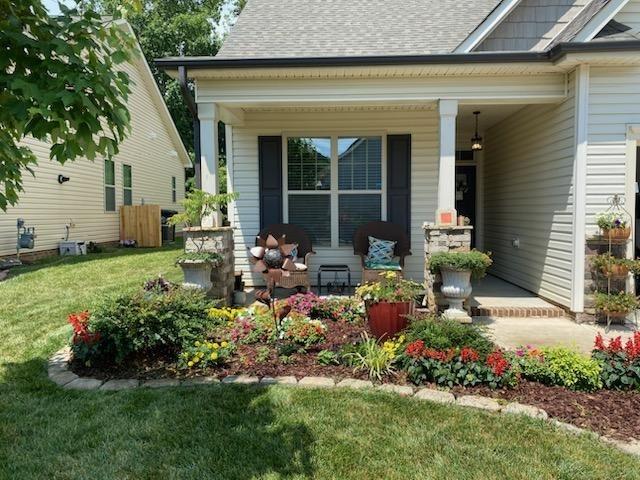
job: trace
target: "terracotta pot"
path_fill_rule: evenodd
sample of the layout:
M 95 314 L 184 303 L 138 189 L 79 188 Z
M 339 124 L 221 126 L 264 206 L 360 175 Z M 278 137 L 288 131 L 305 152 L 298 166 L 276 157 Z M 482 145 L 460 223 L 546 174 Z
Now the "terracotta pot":
M 367 313 L 369 326 L 374 336 L 380 340 L 384 340 L 395 335 L 407 327 L 408 323 L 407 315 L 413 314 L 414 308 L 414 302 L 380 302 L 367 304 Z
M 623 278 L 627 276 L 629 272 L 628 266 L 622 265 L 612 264 L 614 265 L 604 266 L 601 269 L 603 274 L 608 277 L 617 278 Z
M 607 239 L 614 241 L 622 241 L 626 240 L 630 237 L 631 231 L 631 227 L 624 227 L 626 228 L 603 229 L 603 237 Z

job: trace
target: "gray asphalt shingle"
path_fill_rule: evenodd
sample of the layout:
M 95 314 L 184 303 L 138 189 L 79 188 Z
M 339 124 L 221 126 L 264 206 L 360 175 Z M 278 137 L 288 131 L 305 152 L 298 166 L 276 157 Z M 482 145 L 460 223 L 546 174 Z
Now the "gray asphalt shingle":
M 250 0 L 218 53 L 217 58 L 333 57 L 348 56 L 410 55 L 450 53 L 500 4 L 502 0 L 402 0 L 398 1 L 382 0 Z

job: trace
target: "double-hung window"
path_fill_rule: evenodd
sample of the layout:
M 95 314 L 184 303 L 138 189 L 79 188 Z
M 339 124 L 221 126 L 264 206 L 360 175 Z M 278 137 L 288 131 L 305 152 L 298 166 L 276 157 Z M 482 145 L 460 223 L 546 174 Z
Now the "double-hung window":
M 286 168 L 286 198 L 285 217 L 287 222 L 304 228 L 311 235 L 314 246 L 323 247 L 351 246 L 354 231 L 361 225 L 368 222 L 382 219 L 384 206 L 383 183 L 383 139 L 379 136 L 350 137 L 344 136 L 325 137 L 287 137 Z
M 115 164 L 113 160 L 104 159 L 104 181 L 105 203 L 105 211 L 110 212 L 114 212 L 116 209 L 116 198 L 115 175 Z
M 132 205 L 133 198 L 132 189 L 132 167 L 129 165 L 123 164 L 123 205 Z

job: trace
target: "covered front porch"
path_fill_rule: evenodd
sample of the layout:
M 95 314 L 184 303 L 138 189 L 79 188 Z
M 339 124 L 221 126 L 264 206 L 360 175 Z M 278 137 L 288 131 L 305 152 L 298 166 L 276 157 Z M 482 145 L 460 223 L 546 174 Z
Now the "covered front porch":
M 304 77 L 303 71 L 292 72 L 290 78 L 229 80 L 201 78 L 198 83 L 198 107 L 202 145 L 202 188 L 214 192 L 218 190 L 218 121 L 225 122 L 227 188 L 240 194 L 230 209 L 230 221 L 235 230 L 236 270 L 242 270 L 246 285 L 262 285 L 262 276 L 252 273 L 247 254 L 261 228 L 273 220 L 299 225 L 311 235 L 315 253 L 308 264 L 311 283 L 315 286 L 319 266 L 327 264 L 348 265 L 353 285 L 361 281 L 361 266 L 350 242 L 358 221 L 378 220 L 398 222 L 397 199 L 408 198 L 404 212 L 412 253 L 404 265 L 407 278 L 424 281 L 425 255 L 423 223 L 435 223 L 437 211 L 455 209 L 460 216 L 468 217 L 474 227 L 472 247 L 493 252 L 492 276 L 479 284 L 480 293 L 471 305 L 480 315 L 486 307 L 510 315 L 524 305 L 526 316 L 558 316 L 565 312 L 558 306 L 580 312 L 583 292 L 578 277 L 584 277 L 584 254 L 576 242 L 573 180 L 575 151 L 576 82 L 574 76 L 545 65 L 525 75 L 513 66 L 485 77 L 477 73 L 488 68 L 476 66 L 476 74 L 452 75 L 414 72 L 414 77 L 395 78 L 390 72 L 376 80 L 352 73 L 314 80 Z M 388 139 L 407 136 L 410 161 L 408 189 L 392 185 L 396 161 Z M 345 176 L 343 139 L 351 145 L 367 142 L 369 158 L 361 164 L 352 161 L 349 179 Z M 301 143 L 312 145 L 314 173 L 305 178 L 306 159 L 291 154 L 295 146 Z M 263 170 L 264 138 L 270 139 L 268 155 L 277 160 Z M 471 139 L 476 135 L 476 118 L 483 150 L 471 150 Z M 363 164 L 368 174 L 357 178 Z M 483 285 L 489 285 L 490 295 L 483 295 Z M 515 287 L 527 295 L 513 295 Z

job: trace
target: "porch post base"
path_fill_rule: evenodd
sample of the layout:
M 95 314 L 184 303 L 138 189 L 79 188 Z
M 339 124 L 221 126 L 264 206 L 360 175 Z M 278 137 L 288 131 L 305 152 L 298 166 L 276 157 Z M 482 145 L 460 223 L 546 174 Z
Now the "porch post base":
M 452 304 L 448 309 L 443 312 L 443 317 L 444 317 L 450 320 L 454 320 L 460 323 L 464 324 L 468 324 L 472 323 L 472 319 L 470 315 L 463 309 L 456 306 Z

